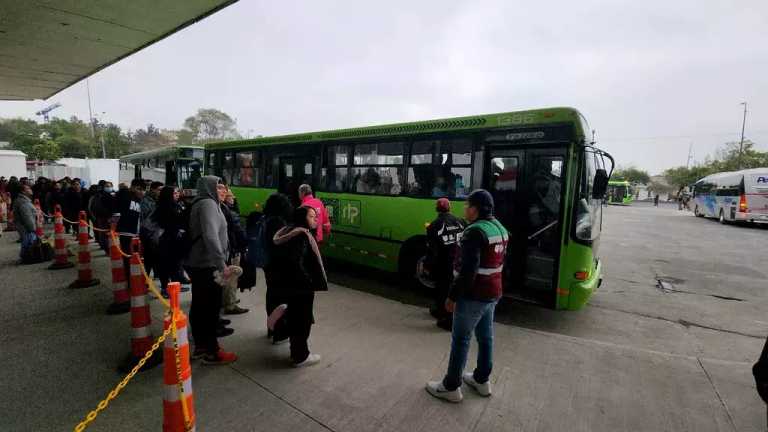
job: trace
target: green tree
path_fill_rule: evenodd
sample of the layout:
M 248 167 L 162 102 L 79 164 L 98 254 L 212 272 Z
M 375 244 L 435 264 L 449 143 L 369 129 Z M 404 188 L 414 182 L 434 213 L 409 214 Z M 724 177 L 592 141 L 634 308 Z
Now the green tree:
M 45 135 L 39 136 L 24 133 L 15 135 L 10 143 L 12 147 L 25 153 L 29 159 L 40 160 L 54 160 L 59 159 L 62 155 L 57 143 L 54 141 L 45 137 Z
M 619 168 L 613 173 L 612 178 L 618 180 L 625 180 L 633 184 L 648 184 L 650 181 L 650 177 L 647 171 L 642 170 L 632 166 L 625 168 Z
M 79 119 L 73 115 L 69 120 L 58 118 L 54 118 L 45 124 L 40 126 L 59 147 L 62 155 L 65 157 L 75 157 L 80 158 L 101 156 L 100 148 L 94 139 L 91 127 L 89 124 Z
M 184 128 L 192 137 L 192 141 L 196 143 L 200 143 L 231 138 L 239 138 L 240 134 L 237 130 L 237 125 L 235 120 L 227 114 L 219 110 L 210 108 L 206 109 L 200 108 L 194 116 L 188 117 L 184 122 Z

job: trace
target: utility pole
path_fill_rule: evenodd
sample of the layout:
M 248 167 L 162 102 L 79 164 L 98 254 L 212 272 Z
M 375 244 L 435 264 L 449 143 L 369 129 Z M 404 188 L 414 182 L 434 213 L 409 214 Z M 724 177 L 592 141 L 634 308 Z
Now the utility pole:
M 739 148 L 738 167 L 740 169 L 742 168 L 743 158 L 743 147 L 745 127 L 745 123 L 747 111 L 747 101 L 740 103 L 744 106 L 742 127 L 740 144 Z
M 693 143 L 691 142 L 689 146 L 689 149 L 687 163 L 686 167 L 689 168 L 691 167 L 691 163 L 693 159 L 693 155 L 692 150 Z
M 92 112 L 91 95 L 90 90 L 89 81 L 90 80 L 86 79 L 87 93 L 88 100 L 89 116 L 91 127 L 92 135 L 92 139 L 96 140 L 95 139 L 95 126 Z
M 595 129 L 592 129 L 592 139 L 591 144 L 595 144 Z

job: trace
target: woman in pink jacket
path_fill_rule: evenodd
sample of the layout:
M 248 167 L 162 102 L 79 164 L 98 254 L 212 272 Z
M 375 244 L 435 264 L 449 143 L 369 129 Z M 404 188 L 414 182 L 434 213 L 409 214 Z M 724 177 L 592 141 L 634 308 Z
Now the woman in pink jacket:
M 322 244 L 324 237 L 330 236 L 331 228 L 330 218 L 327 211 L 321 200 L 314 197 L 312 187 L 307 184 L 302 184 L 298 190 L 300 200 L 303 206 L 308 206 L 314 208 L 317 214 L 317 226 L 315 234 L 315 238 L 318 244 Z

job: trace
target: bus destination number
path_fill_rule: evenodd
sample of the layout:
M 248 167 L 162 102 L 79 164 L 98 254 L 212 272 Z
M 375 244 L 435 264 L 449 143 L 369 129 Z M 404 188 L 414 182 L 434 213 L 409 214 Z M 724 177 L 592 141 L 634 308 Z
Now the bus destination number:
M 499 119 L 499 125 L 512 125 L 531 124 L 535 123 L 536 117 L 534 113 L 515 113 L 508 116 L 503 117 Z

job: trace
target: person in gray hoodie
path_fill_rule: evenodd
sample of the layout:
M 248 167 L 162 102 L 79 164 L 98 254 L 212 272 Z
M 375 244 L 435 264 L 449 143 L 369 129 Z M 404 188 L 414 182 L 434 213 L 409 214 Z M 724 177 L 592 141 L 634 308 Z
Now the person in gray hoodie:
M 222 286 L 216 283 L 216 275 L 220 272 L 225 274 L 227 270 L 226 261 L 229 246 L 228 242 L 227 223 L 220 206 L 227 189 L 218 176 L 204 176 L 197 181 L 197 195 L 192 204 L 189 217 L 189 231 L 188 235 L 191 245 L 185 264 L 185 268 L 192 282 L 192 301 L 190 311 L 190 321 L 195 347 L 192 358 L 202 358 L 204 364 L 227 364 L 235 361 L 237 356 L 220 348 L 217 338 L 217 330 L 222 299 Z
M 36 210 L 31 200 L 33 193 L 31 187 L 27 185 L 23 185 L 18 196 L 13 202 L 13 212 L 14 220 L 21 242 L 20 258 L 23 258 L 27 249 L 33 244 L 36 238 L 35 230 L 36 226 Z

